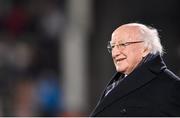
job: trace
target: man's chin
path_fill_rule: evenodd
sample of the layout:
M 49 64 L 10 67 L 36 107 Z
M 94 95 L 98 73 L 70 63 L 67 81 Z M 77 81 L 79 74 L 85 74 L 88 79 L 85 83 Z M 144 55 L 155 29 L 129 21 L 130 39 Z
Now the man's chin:
M 116 66 L 116 71 L 122 73 L 126 72 L 125 71 L 125 69 L 117 67 Z

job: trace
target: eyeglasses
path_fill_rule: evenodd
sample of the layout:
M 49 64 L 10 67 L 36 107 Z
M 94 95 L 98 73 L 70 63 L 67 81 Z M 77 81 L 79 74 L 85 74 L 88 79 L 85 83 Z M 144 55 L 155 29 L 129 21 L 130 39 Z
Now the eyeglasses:
M 127 48 L 125 47 L 131 44 L 140 43 L 145 41 L 140 41 L 128 42 L 115 44 L 111 44 L 111 43 L 109 40 L 107 47 L 109 53 L 112 53 L 112 51 L 115 47 L 115 46 L 120 50 L 124 50 L 122 49 Z

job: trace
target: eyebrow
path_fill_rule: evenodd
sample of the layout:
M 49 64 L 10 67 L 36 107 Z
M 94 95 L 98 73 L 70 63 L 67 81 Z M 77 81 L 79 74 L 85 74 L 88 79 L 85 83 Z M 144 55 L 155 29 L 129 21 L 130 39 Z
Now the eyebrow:
M 120 41 L 114 42 L 110 41 L 110 44 L 122 43 L 131 42 L 129 41 Z

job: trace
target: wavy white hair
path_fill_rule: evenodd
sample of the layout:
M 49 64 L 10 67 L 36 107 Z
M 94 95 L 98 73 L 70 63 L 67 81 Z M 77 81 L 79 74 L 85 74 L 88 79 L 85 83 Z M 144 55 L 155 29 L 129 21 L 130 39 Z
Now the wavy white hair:
M 150 51 L 151 54 L 156 54 L 158 53 L 162 56 L 164 52 L 163 49 L 163 47 L 161 43 L 157 29 L 153 28 L 154 27 L 147 26 L 143 24 L 137 23 L 128 23 L 130 24 L 126 24 L 126 26 L 134 26 L 139 28 L 141 35 L 140 33 L 141 39 L 142 40 L 145 42 L 145 47 L 147 47 Z

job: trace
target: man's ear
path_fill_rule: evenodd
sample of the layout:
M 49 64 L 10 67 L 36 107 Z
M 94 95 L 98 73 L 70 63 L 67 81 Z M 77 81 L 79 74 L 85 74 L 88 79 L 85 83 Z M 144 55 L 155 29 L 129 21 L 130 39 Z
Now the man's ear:
M 149 48 L 145 47 L 143 51 L 142 57 L 144 58 L 145 57 L 149 54 L 150 51 Z

